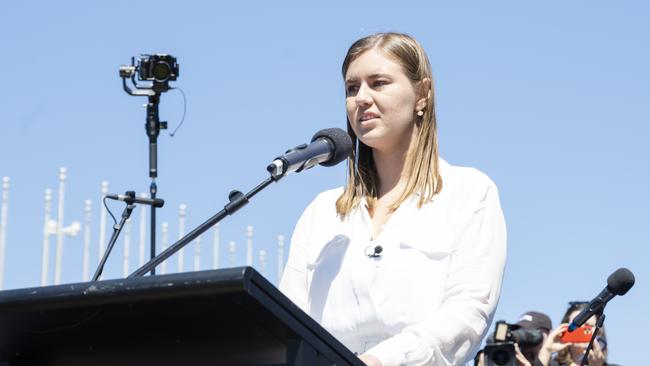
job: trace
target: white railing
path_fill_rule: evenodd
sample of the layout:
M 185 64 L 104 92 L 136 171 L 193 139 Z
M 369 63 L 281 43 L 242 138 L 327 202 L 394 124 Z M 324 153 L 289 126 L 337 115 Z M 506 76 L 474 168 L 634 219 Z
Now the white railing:
M 62 284 L 62 272 L 65 246 L 64 241 L 66 237 L 76 237 L 83 228 L 82 273 L 80 280 L 89 281 L 93 265 L 99 262 L 106 249 L 107 217 L 106 211 L 102 204 L 96 205 L 100 208 L 99 223 L 99 234 L 97 239 L 98 259 L 96 263 L 92 263 L 90 256 L 92 247 L 93 207 L 93 200 L 84 200 L 83 225 L 78 221 L 72 221 L 69 225 L 65 226 L 65 187 L 67 176 L 67 169 L 63 167 L 59 169 L 59 182 L 57 201 L 56 219 L 52 218 L 53 192 L 49 187 L 45 191 L 43 235 L 40 285 L 45 286 L 51 284 L 49 279 L 51 256 L 50 237 L 55 236 L 54 278 L 53 284 Z M 145 241 L 147 225 L 145 205 L 140 207 L 137 233 L 134 233 L 133 222 L 129 218 L 120 237 L 123 244 L 121 274 L 127 277 L 135 261 L 132 257 L 133 238 L 137 238 L 138 246 L 138 267 L 146 262 L 145 250 L 147 246 Z M 6 247 L 11 245 L 11 240 L 8 241 L 8 226 L 10 178 L 5 176 L 2 180 L 2 199 L 0 209 L 0 289 L 4 288 L 5 262 Z M 254 227 L 249 225 L 245 231 L 246 248 L 245 264 L 258 269 L 261 273 L 266 275 L 268 250 L 261 249 L 254 256 Z M 212 228 L 212 249 L 211 268 L 216 269 L 220 267 L 220 228 L 218 224 Z M 194 249 L 193 270 L 200 270 L 202 257 L 202 243 L 209 242 L 210 234 L 206 233 L 192 241 Z M 277 238 L 277 273 L 269 279 L 279 282 L 284 264 L 284 236 L 280 234 Z M 185 227 L 188 208 L 185 204 L 180 204 L 178 215 L 178 237 L 185 235 Z M 164 251 L 169 245 L 169 222 L 161 222 L 160 251 Z M 236 258 L 237 246 L 236 241 L 228 241 L 227 267 L 234 267 L 237 263 Z M 176 253 L 178 273 L 185 271 L 184 249 Z M 101 200 L 108 192 L 109 182 L 103 181 L 101 185 Z M 168 260 L 158 266 L 160 275 L 168 272 Z M 257 263 L 253 260 L 257 256 Z M 68 280 L 65 282 L 78 282 Z M 143 192 L 140 196 L 146 196 Z

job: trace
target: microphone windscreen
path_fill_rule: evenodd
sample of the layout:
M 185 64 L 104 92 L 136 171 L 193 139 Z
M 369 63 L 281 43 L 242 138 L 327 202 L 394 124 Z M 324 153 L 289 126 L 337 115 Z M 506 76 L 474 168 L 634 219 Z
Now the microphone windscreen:
M 632 272 L 626 268 L 620 268 L 610 275 L 607 280 L 607 286 L 612 293 L 620 296 L 626 294 L 630 288 L 635 284 L 635 278 Z
M 350 137 L 347 132 L 339 128 L 329 128 L 318 131 L 313 137 L 311 141 L 312 142 L 320 138 L 327 138 L 334 145 L 334 151 L 331 159 L 320 164 L 327 167 L 336 165 L 344 160 L 350 155 L 352 148 L 352 142 Z

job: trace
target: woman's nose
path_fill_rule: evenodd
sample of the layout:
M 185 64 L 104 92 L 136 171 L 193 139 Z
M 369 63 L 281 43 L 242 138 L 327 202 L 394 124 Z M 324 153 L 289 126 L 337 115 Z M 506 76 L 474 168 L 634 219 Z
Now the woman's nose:
M 359 89 L 356 96 L 356 101 L 357 105 L 362 106 L 364 106 L 371 105 L 373 101 L 370 92 L 366 86 L 362 84 L 359 88 Z

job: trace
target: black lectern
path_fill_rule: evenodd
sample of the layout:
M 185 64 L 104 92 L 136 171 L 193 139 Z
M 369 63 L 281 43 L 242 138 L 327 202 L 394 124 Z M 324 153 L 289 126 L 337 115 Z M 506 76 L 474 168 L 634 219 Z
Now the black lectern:
M 93 366 L 116 365 L 265 365 L 364 365 L 361 361 L 317 323 L 303 312 L 251 267 L 146 277 L 14 290 L 0 292 L 0 365 L 89 365 Z

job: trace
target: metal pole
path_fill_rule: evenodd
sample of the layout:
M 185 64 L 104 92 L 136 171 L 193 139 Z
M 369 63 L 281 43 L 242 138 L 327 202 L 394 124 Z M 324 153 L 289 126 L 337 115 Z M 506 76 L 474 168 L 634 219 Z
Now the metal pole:
M 3 177 L 2 184 L 2 204 L 0 214 L 0 290 L 4 288 L 5 257 L 6 249 L 6 239 L 8 216 L 9 189 L 10 187 L 10 177 Z
M 199 271 L 200 269 L 201 246 L 201 238 L 199 235 L 194 241 L 195 248 L 194 263 L 194 271 Z
M 235 241 L 230 241 L 229 244 L 229 252 L 228 263 L 228 267 L 234 267 L 235 263 L 236 248 L 236 244 Z
M 128 219 L 125 224 L 124 246 L 123 259 L 123 277 L 128 276 L 129 272 L 130 246 L 131 248 L 131 235 L 132 223 L 131 219 Z
M 253 233 L 253 227 L 249 225 L 246 229 L 247 244 L 246 259 L 246 265 L 249 266 L 253 266 L 253 239 L 252 241 Z
M 214 232 L 213 239 L 213 261 L 212 265 L 213 269 L 218 269 L 219 267 L 220 253 L 220 241 L 219 224 L 214 225 L 213 234 Z
M 162 222 L 161 227 L 161 251 L 162 251 L 166 250 L 168 246 L 169 234 L 169 226 L 167 222 Z M 161 263 L 161 267 L 160 271 L 162 275 L 167 273 L 167 262 L 165 261 Z
M 59 169 L 59 185 L 58 208 L 58 214 L 56 236 L 56 248 L 55 271 L 55 275 L 54 284 L 57 285 L 61 283 L 62 264 L 63 256 L 63 241 L 64 235 L 63 230 L 64 210 L 65 188 L 65 182 L 67 174 L 67 170 L 64 166 Z
M 50 223 L 51 219 L 50 220 L 52 201 L 52 190 L 48 188 L 45 191 L 45 212 L 43 233 L 44 237 L 43 242 L 42 261 L 41 282 L 41 286 L 46 286 L 48 282 L 49 268 L 49 250 L 50 248 L 49 237 L 51 233 Z
M 140 216 L 139 239 L 139 266 L 141 266 L 145 263 L 146 243 L 145 244 L 146 236 L 146 206 L 141 204 L 140 211 Z M 146 193 L 141 193 L 140 196 L 142 198 L 147 198 Z
M 263 275 L 265 274 L 266 270 L 266 251 L 263 249 L 262 248 L 259 252 L 259 272 Z
M 106 233 L 107 213 L 104 207 L 100 211 L 100 221 L 99 225 L 98 246 L 98 264 L 101 260 L 105 251 Z M 109 183 L 106 181 L 101 181 L 101 197 L 100 202 L 108 193 L 109 187 Z M 100 207 L 102 207 L 101 202 L 100 203 Z
M 184 204 L 179 205 L 179 226 L 178 239 L 182 238 L 185 234 L 185 219 L 187 206 Z M 184 250 L 182 247 L 178 252 L 178 273 L 184 272 Z
M 89 281 L 90 277 L 89 270 L 91 238 L 91 231 L 92 209 L 92 200 L 86 200 L 84 210 L 84 233 L 83 256 L 83 275 L 82 280 L 85 282 Z
M 282 235 L 278 235 L 277 240 L 278 240 L 277 259 L 278 260 L 277 265 L 277 272 L 278 274 L 277 283 L 280 283 L 282 277 L 284 266 L 284 247 L 285 249 L 284 236 Z

